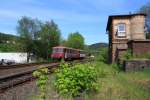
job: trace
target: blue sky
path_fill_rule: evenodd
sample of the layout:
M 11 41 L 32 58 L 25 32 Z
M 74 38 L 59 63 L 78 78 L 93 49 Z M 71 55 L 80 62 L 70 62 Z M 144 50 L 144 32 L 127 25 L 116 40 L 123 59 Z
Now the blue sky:
M 1 0 L 0 3 L 0 32 L 11 34 L 17 34 L 16 30 L 17 22 L 21 17 L 22 16 L 27 16 L 40 19 L 41 21 L 45 21 L 53 19 L 58 25 L 61 31 L 62 35 L 62 37 L 67 38 L 67 37 L 70 32 L 74 32 L 78 31 L 79 32 L 84 36 L 86 45 L 87 44 L 91 44 L 99 42 L 108 42 L 108 38 L 105 30 L 108 18 L 109 15 L 120 14 L 128 14 L 129 12 L 133 12 L 137 11 L 140 7 L 150 1 L 150 0 Z

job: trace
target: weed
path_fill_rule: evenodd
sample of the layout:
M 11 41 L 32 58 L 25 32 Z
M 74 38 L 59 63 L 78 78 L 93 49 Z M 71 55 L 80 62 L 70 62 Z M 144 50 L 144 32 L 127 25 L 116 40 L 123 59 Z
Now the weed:
M 40 93 L 39 100 L 45 100 L 46 94 L 46 86 L 48 79 L 48 68 L 44 68 L 40 69 L 36 71 L 33 72 L 33 76 L 38 78 L 36 82 L 36 83 L 40 90 Z

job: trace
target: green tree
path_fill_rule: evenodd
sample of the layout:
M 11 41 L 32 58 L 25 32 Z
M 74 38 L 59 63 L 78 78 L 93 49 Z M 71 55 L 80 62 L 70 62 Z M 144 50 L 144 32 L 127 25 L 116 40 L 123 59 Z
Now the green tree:
M 48 59 L 50 54 L 51 54 L 52 51 L 52 47 L 57 46 L 61 43 L 60 42 L 61 34 L 59 29 L 57 25 L 58 24 L 55 24 L 53 20 L 52 21 L 48 21 L 44 24 L 42 25 L 41 30 L 38 35 L 39 40 L 41 45 L 39 45 L 39 49 L 41 53 L 41 56 Z
M 147 15 L 146 18 L 146 25 L 147 31 L 146 38 L 149 39 L 150 39 L 150 2 L 146 4 L 141 7 L 139 11 L 141 13 L 143 13 Z
M 61 35 L 60 31 L 57 25 L 57 23 L 56 25 L 52 19 L 52 21 L 48 21 L 44 23 L 43 23 L 37 19 L 33 19 L 29 17 L 25 17 L 25 16 L 21 18 L 18 22 L 17 31 L 21 38 L 20 41 L 22 42 L 24 49 L 25 52 L 28 52 L 28 54 L 32 53 L 37 56 L 37 57 L 46 59 L 50 58 L 50 55 L 52 51 L 52 47 L 59 45 L 60 41 Z
M 83 49 L 84 47 L 84 37 L 78 32 L 73 33 L 69 34 L 67 42 L 67 46 L 70 47 L 78 49 Z
M 65 46 L 67 46 L 67 40 L 66 40 L 62 38 L 61 37 L 60 44 L 60 45 Z
M 29 54 L 31 53 L 35 53 L 36 49 L 35 51 L 35 46 L 34 41 L 37 40 L 37 36 L 39 31 L 40 31 L 41 27 L 41 22 L 39 20 L 30 18 L 30 17 L 23 16 L 18 22 L 17 30 L 17 34 L 18 33 L 20 37 L 20 41 L 22 44 L 24 49 L 23 50 Z M 29 56 L 28 59 L 29 61 Z

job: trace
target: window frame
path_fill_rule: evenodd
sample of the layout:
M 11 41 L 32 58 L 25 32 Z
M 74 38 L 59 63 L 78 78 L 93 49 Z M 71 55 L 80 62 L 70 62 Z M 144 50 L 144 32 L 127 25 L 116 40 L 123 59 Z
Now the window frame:
M 118 23 L 117 26 L 117 36 L 120 37 L 126 37 L 126 24 L 124 23 Z M 119 29 L 120 25 L 123 25 L 124 26 L 124 30 L 121 30 L 120 32 L 120 27 Z M 120 34 L 121 34 L 121 35 L 120 36 Z

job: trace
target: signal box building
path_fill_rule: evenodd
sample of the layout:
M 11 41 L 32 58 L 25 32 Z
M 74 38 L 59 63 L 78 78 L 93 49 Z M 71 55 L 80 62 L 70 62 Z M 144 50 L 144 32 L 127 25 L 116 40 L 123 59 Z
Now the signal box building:
M 145 14 L 130 14 L 128 15 L 115 15 L 109 16 L 106 30 L 108 34 L 109 38 L 109 62 L 112 63 L 113 63 L 118 60 L 127 49 L 130 48 L 132 49 L 132 53 L 135 55 L 141 54 L 141 53 L 145 52 L 149 52 L 150 50 L 150 41 L 148 40 L 146 40 L 145 31 Z

